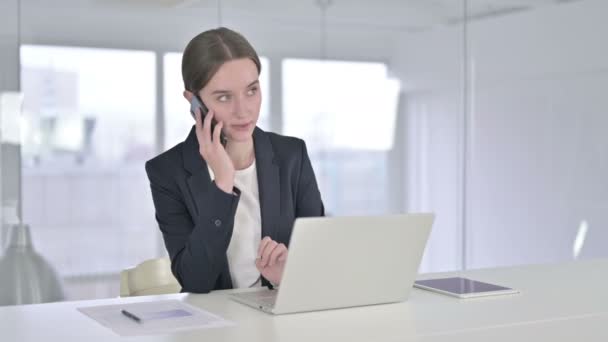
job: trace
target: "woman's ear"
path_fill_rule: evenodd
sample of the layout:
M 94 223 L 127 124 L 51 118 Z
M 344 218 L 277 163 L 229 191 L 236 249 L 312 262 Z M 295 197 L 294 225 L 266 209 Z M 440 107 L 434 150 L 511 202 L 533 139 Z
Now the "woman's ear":
M 192 96 L 193 98 L 193 93 L 187 90 L 184 90 L 183 94 L 184 98 L 188 100 L 188 102 L 191 102 Z

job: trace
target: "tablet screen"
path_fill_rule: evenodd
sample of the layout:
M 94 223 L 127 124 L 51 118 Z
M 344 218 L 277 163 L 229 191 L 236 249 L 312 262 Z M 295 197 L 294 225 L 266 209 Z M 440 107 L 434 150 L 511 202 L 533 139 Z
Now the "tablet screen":
M 447 278 L 424 280 L 417 281 L 414 283 L 424 286 L 458 294 L 468 294 L 475 293 L 496 291 L 511 290 L 510 288 L 500 286 L 468 279 L 466 278 L 454 277 L 452 278 Z

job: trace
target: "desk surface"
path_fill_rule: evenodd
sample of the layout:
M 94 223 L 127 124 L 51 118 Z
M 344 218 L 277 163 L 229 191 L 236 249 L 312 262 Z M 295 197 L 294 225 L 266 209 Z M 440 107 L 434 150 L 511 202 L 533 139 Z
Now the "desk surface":
M 77 311 L 78 307 L 169 299 L 179 299 L 219 315 L 236 323 L 234 327 L 194 331 L 165 335 L 128 338 L 133 341 L 320 341 L 468 341 L 573 341 L 608 341 L 608 259 L 560 264 L 477 270 L 451 273 L 422 275 L 420 279 L 449 275 L 459 275 L 512 287 L 520 290 L 522 294 L 463 300 L 416 289 L 412 291 L 410 299 L 403 303 L 277 316 L 269 315 L 232 301 L 226 295 L 232 291 L 220 291 L 205 295 L 183 294 L 68 302 L 22 306 L 0 307 L 0 336 L 2 341 L 114 341 L 122 338 Z

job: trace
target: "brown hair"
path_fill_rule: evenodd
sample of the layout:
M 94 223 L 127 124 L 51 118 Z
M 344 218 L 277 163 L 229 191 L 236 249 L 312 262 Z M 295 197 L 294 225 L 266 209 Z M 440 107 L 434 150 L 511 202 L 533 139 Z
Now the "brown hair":
M 224 27 L 219 28 L 206 31 L 199 34 L 189 42 L 184 51 L 182 59 L 182 75 L 185 89 L 192 92 L 196 93 L 206 85 L 223 63 L 234 59 L 249 58 L 255 63 L 259 74 L 261 70 L 261 64 L 257 53 L 247 40 L 239 33 Z

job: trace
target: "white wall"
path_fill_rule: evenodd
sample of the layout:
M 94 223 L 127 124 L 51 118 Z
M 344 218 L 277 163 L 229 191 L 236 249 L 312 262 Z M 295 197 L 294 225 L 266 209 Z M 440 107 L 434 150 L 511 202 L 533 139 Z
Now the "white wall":
M 472 147 L 471 231 L 469 251 L 472 267 L 566 260 L 573 258 L 573 244 L 581 222 L 588 221 L 589 237 L 583 255 L 607 255 L 608 236 L 605 232 L 608 228 L 608 134 L 608 40 L 603 38 L 608 30 L 608 1 L 588 0 L 473 25 L 471 32 L 472 54 L 475 72 Z
M 462 233 L 461 198 L 462 194 L 461 183 L 461 150 L 460 122 L 462 111 L 461 99 L 457 92 L 411 92 L 407 97 L 408 112 L 407 149 L 408 153 L 406 161 L 407 177 L 407 186 L 405 190 L 408 195 L 407 209 L 411 212 L 435 212 L 436 219 L 422 264 L 422 271 L 442 271 L 457 270 L 462 267 Z
M 608 126 L 608 46 L 606 42 L 608 3 L 604 1 L 585 0 L 474 22 L 469 26 L 470 72 L 467 77 L 471 107 L 467 113 L 469 153 L 466 160 L 469 167 L 466 194 L 466 266 L 474 268 L 516 264 L 560 261 L 573 258 L 573 242 L 582 221 L 588 222 L 589 232 L 581 257 L 607 255 L 608 233 L 608 182 L 605 177 L 608 170 L 608 137 L 605 133 Z M 460 206 L 459 179 L 447 178 L 435 168 L 445 169 L 447 174 L 458 173 L 464 160 L 449 162 L 454 153 L 461 151 L 463 117 L 457 115 L 464 106 L 453 99 L 462 99 L 463 81 L 456 76 L 459 62 L 457 45 L 462 28 L 453 27 L 429 32 L 400 42 L 395 72 L 410 85 L 409 101 L 417 104 L 408 113 L 409 119 L 425 124 L 412 127 L 412 144 L 420 144 L 423 162 L 410 158 L 410 174 L 421 173 L 426 176 L 409 190 L 416 193 L 421 188 L 442 187 L 446 192 L 427 191 L 426 203 L 452 222 L 454 209 Z M 434 249 L 442 264 L 449 265 L 458 249 L 457 231 L 463 228 L 441 225 L 433 243 L 443 239 L 448 244 Z
M 461 181 L 462 157 L 462 145 L 461 122 L 463 115 L 463 75 L 462 71 L 463 57 L 463 31 L 461 27 L 441 28 L 422 33 L 403 35 L 396 46 L 391 63 L 392 71 L 402 82 L 405 93 L 403 97 L 405 104 L 401 114 L 405 119 L 405 177 L 406 209 L 410 212 L 435 212 L 436 219 L 421 267 L 421 271 L 445 271 L 461 269 L 462 265 L 462 185 Z

